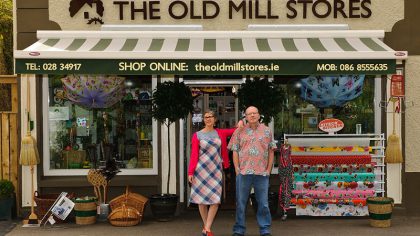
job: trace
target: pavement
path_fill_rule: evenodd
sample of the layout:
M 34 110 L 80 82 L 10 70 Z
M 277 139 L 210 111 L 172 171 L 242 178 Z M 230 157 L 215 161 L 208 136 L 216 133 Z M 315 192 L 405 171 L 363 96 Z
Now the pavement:
M 167 222 L 158 222 L 147 216 L 139 225 L 131 227 L 115 227 L 106 222 L 98 222 L 92 225 L 77 225 L 74 223 L 67 223 L 51 226 L 49 225 L 36 228 L 24 228 L 19 221 L 15 228 L 16 221 L 7 221 L 11 224 L 6 227 L 3 222 L 0 222 L 0 235 L 14 236 L 18 235 L 45 236 L 51 235 L 68 236 L 106 236 L 123 236 L 127 235 L 164 236 L 168 235 L 173 236 L 199 236 L 201 232 L 202 224 L 198 211 L 189 210 L 181 214 L 171 221 Z M 313 217 L 289 216 L 286 221 L 282 221 L 280 216 L 274 216 L 272 224 L 272 235 L 290 236 L 308 235 L 315 236 L 336 235 L 345 236 L 364 235 L 373 236 L 377 235 L 384 236 L 420 236 L 420 216 L 408 216 L 394 213 L 392 217 L 392 226 L 388 228 L 375 228 L 370 226 L 368 217 Z M 223 210 L 218 213 L 212 229 L 215 236 L 228 236 L 232 234 L 232 227 L 234 223 L 234 211 Z M 248 211 L 247 218 L 247 236 L 259 236 L 255 215 L 252 211 Z M 9 228 L 2 231 L 2 227 Z

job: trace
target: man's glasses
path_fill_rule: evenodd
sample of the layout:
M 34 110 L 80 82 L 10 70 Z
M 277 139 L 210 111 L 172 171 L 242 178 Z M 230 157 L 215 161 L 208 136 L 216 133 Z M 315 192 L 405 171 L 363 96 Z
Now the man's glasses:
M 204 119 L 209 119 L 215 117 L 213 116 L 204 116 Z
M 257 112 L 253 112 L 246 114 L 246 116 L 256 115 L 260 114 Z

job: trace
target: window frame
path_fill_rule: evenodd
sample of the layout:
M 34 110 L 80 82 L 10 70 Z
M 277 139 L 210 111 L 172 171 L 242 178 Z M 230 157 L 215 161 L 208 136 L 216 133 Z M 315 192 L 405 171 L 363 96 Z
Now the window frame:
M 50 144 L 49 135 L 49 115 L 49 80 L 48 75 L 43 75 L 42 80 L 42 114 L 44 114 L 42 117 L 42 124 L 43 134 L 42 138 L 43 152 L 42 156 L 43 162 L 43 172 L 45 176 L 86 176 L 89 170 L 90 169 L 51 169 L 50 162 L 50 151 L 49 142 Z M 124 168 L 120 169 L 122 171 L 117 175 L 137 175 L 141 176 L 146 175 L 158 175 L 158 158 L 157 141 L 158 135 L 157 131 L 158 127 L 156 120 L 152 118 L 152 132 L 153 168 L 144 168 L 128 169 Z M 152 76 L 152 91 L 156 88 L 157 82 L 155 76 Z
M 374 82 L 374 96 L 373 100 L 374 106 L 374 132 L 375 134 L 379 134 L 383 133 L 382 128 L 381 130 L 382 122 L 382 117 L 381 104 L 383 92 L 382 89 L 383 78 L 379 75 L 375 75 Z M 273 163 L 273 167 L 271 173 L 272 174 L 278 174 L 278 167 L 274 166 L 275 163 Z M 273 130 L 273 137 L 274 135 L 274 121 L 271 121 L 269 125 L 270 129 Z M 278 143 L 278 147 L 280 147 L 281 143 Z M 275 141 L 279 141 L 281 140 L 277 140 Z

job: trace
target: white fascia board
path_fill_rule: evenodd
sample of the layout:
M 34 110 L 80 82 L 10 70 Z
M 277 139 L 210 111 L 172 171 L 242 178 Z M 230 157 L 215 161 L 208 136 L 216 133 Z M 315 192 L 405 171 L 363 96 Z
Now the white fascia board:
M 362 37 L 371 38 L 384 38 L 384 30 L 330 30 L 328 31 L 145 31 L 141 32 L 135 31 L 61 31 L 37 31 L 37 35 L 38 39 L 47 38 L 131 38 L 208 38 L 284 38 L 350 38 L 358 38 Z
M 322 31 L 329 30 L 350 30 L 350 28 L 348 24 L 279 24 L 275 25 L 271 24 L 250 24 L 247 28 L 248 30 L 261 31 L 267 31 L 274 30 L 279 31 L 277 30 L 284 31 L 299 31 L 306 30 L 304 31 L 311 30 L 324 30 Z
M 101 27 L 101 31 L 198 31 L 203 30 L 203 26 L 201 25 L 113 25 L 109 24 L 111 25 L 102 25 Z

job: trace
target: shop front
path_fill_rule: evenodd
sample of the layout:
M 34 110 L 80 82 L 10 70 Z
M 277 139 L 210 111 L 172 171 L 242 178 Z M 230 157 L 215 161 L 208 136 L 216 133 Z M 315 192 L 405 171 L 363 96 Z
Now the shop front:
M 322 25 L 320 19 L 305 21 L 300 8 L 290 12 L 289 21 L 296 19 L 296 23 L 315 23 L 319 25 L 247 25 L 266 22 L 256 20 L 262 13 L 240 19 L 234 19 L 244 6 L 230 6 L 225 9 L 232 9 L 230 21 L 246 25 L 229 27 L 215 26 L 216 19 L 230 14 L 223 9 L 213 18 L 200 17 L 201 26 L 193 25 L 195 13 L 191 13 L 189 21 L 178 20 L 182 0 L 167 7 L 175 10 L 167 16 L 161 12 L 162 22 L 170 25 L 130 25 L 126 22 L 129 15 L 136 20 L 140 13 L 146 15 L 144 11 L 132 11 L 130 15 L 125 3 L 114 3 L 112 9 L 105 3 L 106 14 L 102 19 L 105 23 L 103 27 L 79 24 L 67 23 L 58 18 L 56 9 L 63 8 L 63 3 L 49 3 L 50 18 L 58 22 L 62 30 L 37 31 L 37 39 L 15 51 L 16 71 L 22 80 L 21 91 L 26 91 L 24 80 L 35 81 L 33 89 L 36 117 L 36 132 L 43 163 L 38 168 L 38 185 L 41 192 L 55 192 L 65 189 L 83 194 L 91 194 L 91 186 L 86 180 L 87 170 L 103 165 L 108 158 L 115 158 L 122 171 L 112 180 L 111 197 L 119 195 L 127 184 L 144 195 L 166 191 L 166 174 L 169 167 L 174 174 L 170 180 L 170 192 L 179 194 L 181 204 L 188 205 L 188 188 L 186 177 L 191 134 L 201 127 L 196 115 L 209 108 L 218 113 L 220 128 L 233 126 L 241 117 L 236 92 L 246 80 L 255 77 L 269 79 L 285 90 L 285 104 L 278 104 L 279 112 L 271 124 L 276 141 L 283 142 L 285 137 L 319 135 L 318 123 L 325 118 L 338 118 L 344 122 L 344 128 L 339 134 L 350 136 L 359 132 L 356 127 L 361 127 L 361 137 L 384 139 L 390 114 L 382 101 L 388 101 L 391 75 L 406 73 L 405 63 L 407 52 L 394 50 L 383 42 L 385 31 L 375 29 L 388 27 L 362 27 L 359 21 L 374 21 L 373 25 L 380 25 L 377 19 L 370 19 L 369 12 L 379 12 L 378 6 L 367 7 L 366 2 L 355 28 L 364 30 L 351 30 L 345 25 Z M 158 124 L 151 116 L 151 97 L 156 85 L 167 80 L 183 81 L 195 92 L 194 111 L 189 118 L 171 126 L 171 150 L 167 150 L 166 127 Z M 320 81 L 338 81 L 332 87 L 335 97 L 325 98 Z M 224 195 L 226 203 L 233 201 L 234 187 L 230 185 L 227 177 Z M 381 186 L 376 186 L 378 195 L 387 195 L 386 179 L 381 179 Z M 272 18 L 277 7 L 264 2 L 264 6 L 274 11 L 265 15 L 265 20 Z M 92 9 L 85 5 L 78 10 L 79 15 L 83 12 L 92 18 Z M 166 165 L 168 151 L 178 160 L 170 166 Z M 273 171 L 273 189 L 278 189 L 277 166 Z M 157 15 L 151 11 L 143 21 L 150 21 Z M 110 9 L 118 13 L 119 20 L 111 18 Z M 377 172 L 383 177 L 386 170 L 384 164 Z M 349 146 L 374 146 L 370 144 L 354 143 Z M 317 3 L 315 15 L 323 8 Z M 339 92 L 347 86 L 351 93 Z M 163 3 L 159 8 L 163 11 L 168 3 Z M 311 95 L 323 101 L 310 100 Z M 150 10 L 159 7 L 150 3 Z M 400 170 L 395 169 L 396 175 L 401 176 Z M 191 25 L 179 25 L 180 21 Z M 344 80 L 353 83 L 345 85 Z M 294 9 L 292 2 L 287 4 Z M 316 81 L 309 85 L 307 81 Z
M 303 77 L 331 79 L 336 75 L 346 75 L 356 77 L 352 81 L 360 83 L 366 74 L 366 86 L 371 92 L 382 83 L 379 75 L 395 74 L 397 69 L 397 63 L 406 58 L 405 52 L 396 52 L 382 42 L 383 31 L 330 30 L 326 31 L 246 31 L 151 31 L 142 33 L 127 31 L 100 31 L 92 32 L 70 31 L 38 31 L 39 41 L 24 50 L 15 53 L 17 73 L 30 77 L 35 74 L 42 85 L 43 134 L 42 141 L 44 176 L 82 176 L 87 174 L 88 169 L 98 167 L 111 157 L 119 161 L 122 168 L 120 175 L 158 176 L 158 162 L 164 155 L 164 146 L 159 144 L 158 126 L 151 116 L 151 95 L 157 83 L 165 78 L 170 79 L 177 77 L 204 94 L 196 101 L 197 109 L 222 109 L 219 127 L 230 127 L 236 123 L 240 114 L 232 89 L 238 88 L 248 75 L 262 75 L 283 85 L 288 90 L 287 97 L 292 107 L 299 104 L 291 89 L 290 84 L 296 85 Z M 320 113 L 319 108 L 307 105 L 294 110 L 291 119 L 284 113 L 281 118 L 293 123 L 299 111 L 301 123 L 280 127 L 280 117 L 274 124 L 277 137 L 284 133 L 302 133 L 316 130 L 317 118 L 333 116 L 333 110 L 327 107 Z M 370 133 L 379 132 L 373 127 L 381 120 L 375 120 L 373 108 L 364 132 Z M 206 91 L 206 85 L 222 88 L 218 96 L 212 91 Z M 181 136 L 190 137 L 194 129 L 189 128 L 185 134 L 180 130 Z M 182 181 L 175 190 L 181 194 L 185 191 Z M 366 99 L 370 104 L 380 93 Z M 183 166 L 179 164 L 179 178 L 183 175 Z M 347 133 L 351 133 L 353 125 L 349 125 Z M 337 81 L 337 85 L 344 82 Z

